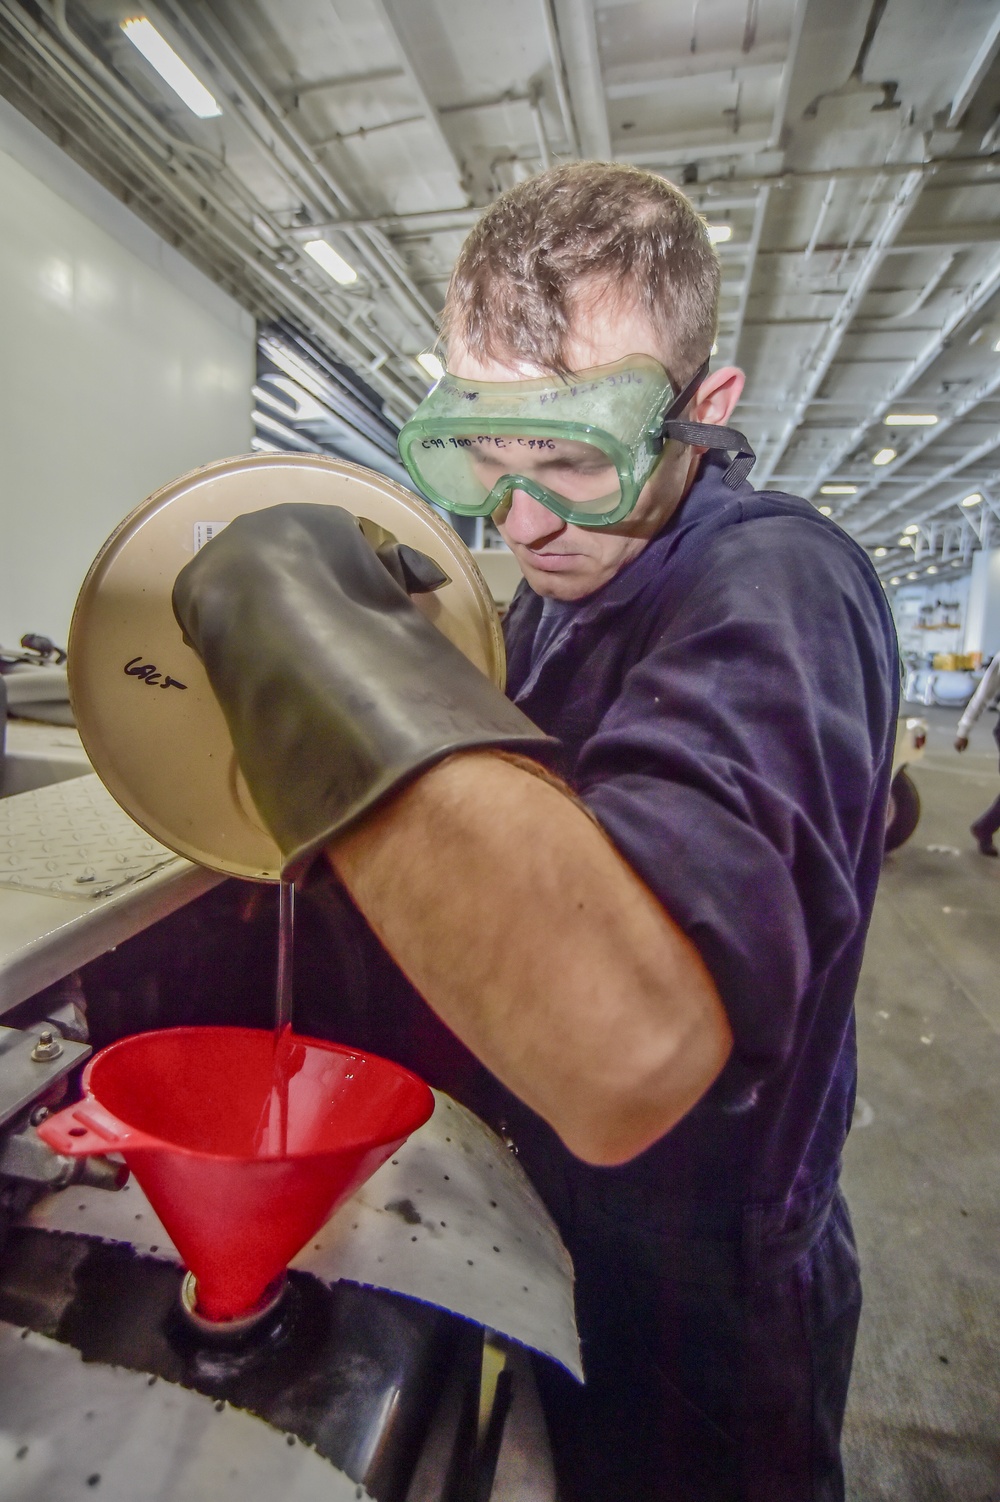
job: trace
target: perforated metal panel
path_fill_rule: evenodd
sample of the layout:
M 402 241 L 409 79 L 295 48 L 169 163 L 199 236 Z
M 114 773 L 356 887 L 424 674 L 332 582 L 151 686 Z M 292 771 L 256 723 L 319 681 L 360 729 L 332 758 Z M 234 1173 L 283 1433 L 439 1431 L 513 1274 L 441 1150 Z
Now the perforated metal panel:
M 398 1292 L 452 1311 L 555 1359 L 580 1378 L 582 1370 L 574 1312 L 572 1263 L 552 1220 L 523 1170 L 492 1132 L 460 1105 L 437 1091 L 434 1116 L 330 1220 L 291 1263 L 330 1284 L 343 1280 Z M 139 1251 L 177 1262 L 181 1259 L 162 1224 L 134 1180 L 119 1194 L 76 1188 L 41 1200 L 29 1213 L 24 1224 L 129 1243 Z

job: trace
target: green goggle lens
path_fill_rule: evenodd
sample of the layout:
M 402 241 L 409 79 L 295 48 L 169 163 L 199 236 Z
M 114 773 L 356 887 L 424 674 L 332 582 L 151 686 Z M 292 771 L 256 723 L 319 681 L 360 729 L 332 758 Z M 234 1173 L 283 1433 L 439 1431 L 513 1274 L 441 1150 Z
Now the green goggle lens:
M 659 425 L 674 394 L 664 369 L 648 357 L 633 357 L 561 382 L 552 378 L 497 383 L 469 382 L 446 374 L 400 432 L 399 453 L 410 476 L 427 498 L 460 515 L 489 515 L 516 489 L 525 491 L 563 519 L 585 526 L 609 525 L 629 514 L 660 454 Z

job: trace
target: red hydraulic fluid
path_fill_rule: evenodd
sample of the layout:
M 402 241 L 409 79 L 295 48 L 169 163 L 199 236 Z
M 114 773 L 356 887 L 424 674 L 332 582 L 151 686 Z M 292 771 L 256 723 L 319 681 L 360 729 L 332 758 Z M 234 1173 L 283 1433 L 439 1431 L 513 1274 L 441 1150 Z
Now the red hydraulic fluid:
M 338 1207 L 433 1113 L 431 1090 L 410 1072 L 384 1059 L 285 1031 L 277 1043 L 272 1032 L 248 1028 L 184 1027 L 130 1036 L 100 1051 L 83 1070 L 84 1099 L 42 1122 L 37 1132 L 55 1151 L 75 1156 L 121 1153 L 196 1280 L 198 1313 L 210 1321 L 230 1321 L 252 1308 L 293 1257 Z

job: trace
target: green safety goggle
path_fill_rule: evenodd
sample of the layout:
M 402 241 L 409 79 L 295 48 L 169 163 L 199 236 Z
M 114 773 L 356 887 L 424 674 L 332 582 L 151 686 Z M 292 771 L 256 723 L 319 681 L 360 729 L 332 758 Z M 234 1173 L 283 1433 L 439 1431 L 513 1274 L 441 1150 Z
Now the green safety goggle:
M 398 435 L 400 458 L 414 482 L 429 501 L 464 516 L 488 516 L 508 502 L 515 489 L 524 491 L 565 521 L 588 527 L 609 526 L 629 515 L 669 440 L 738 453 L 723 478 L 734 489 L 744 480 L 756 459 L 745 437 L 734 429 L 679 420 L 707 372 L 707 361 L 683 390 L 678 393 L 661 365 L 649 356 L 638 355 L 569 376 L 498 382 L 470 381 L 445 373 Z

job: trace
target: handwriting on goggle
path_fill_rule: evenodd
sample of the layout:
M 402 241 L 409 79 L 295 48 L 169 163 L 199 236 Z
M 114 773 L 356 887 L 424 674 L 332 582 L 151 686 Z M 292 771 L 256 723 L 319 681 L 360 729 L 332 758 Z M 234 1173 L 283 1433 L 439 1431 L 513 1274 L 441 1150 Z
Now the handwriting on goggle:
M 422 440 L 421 445 L 424 449 L 434 448 L 479 449 L 505 449 L 520 446 L 535 450 L 556 450 L 556 444 L 554 440 L 542 438 L 506 437 L 495 435 L 480 435 L 475 437 L 463 437 L 433 438 Z

